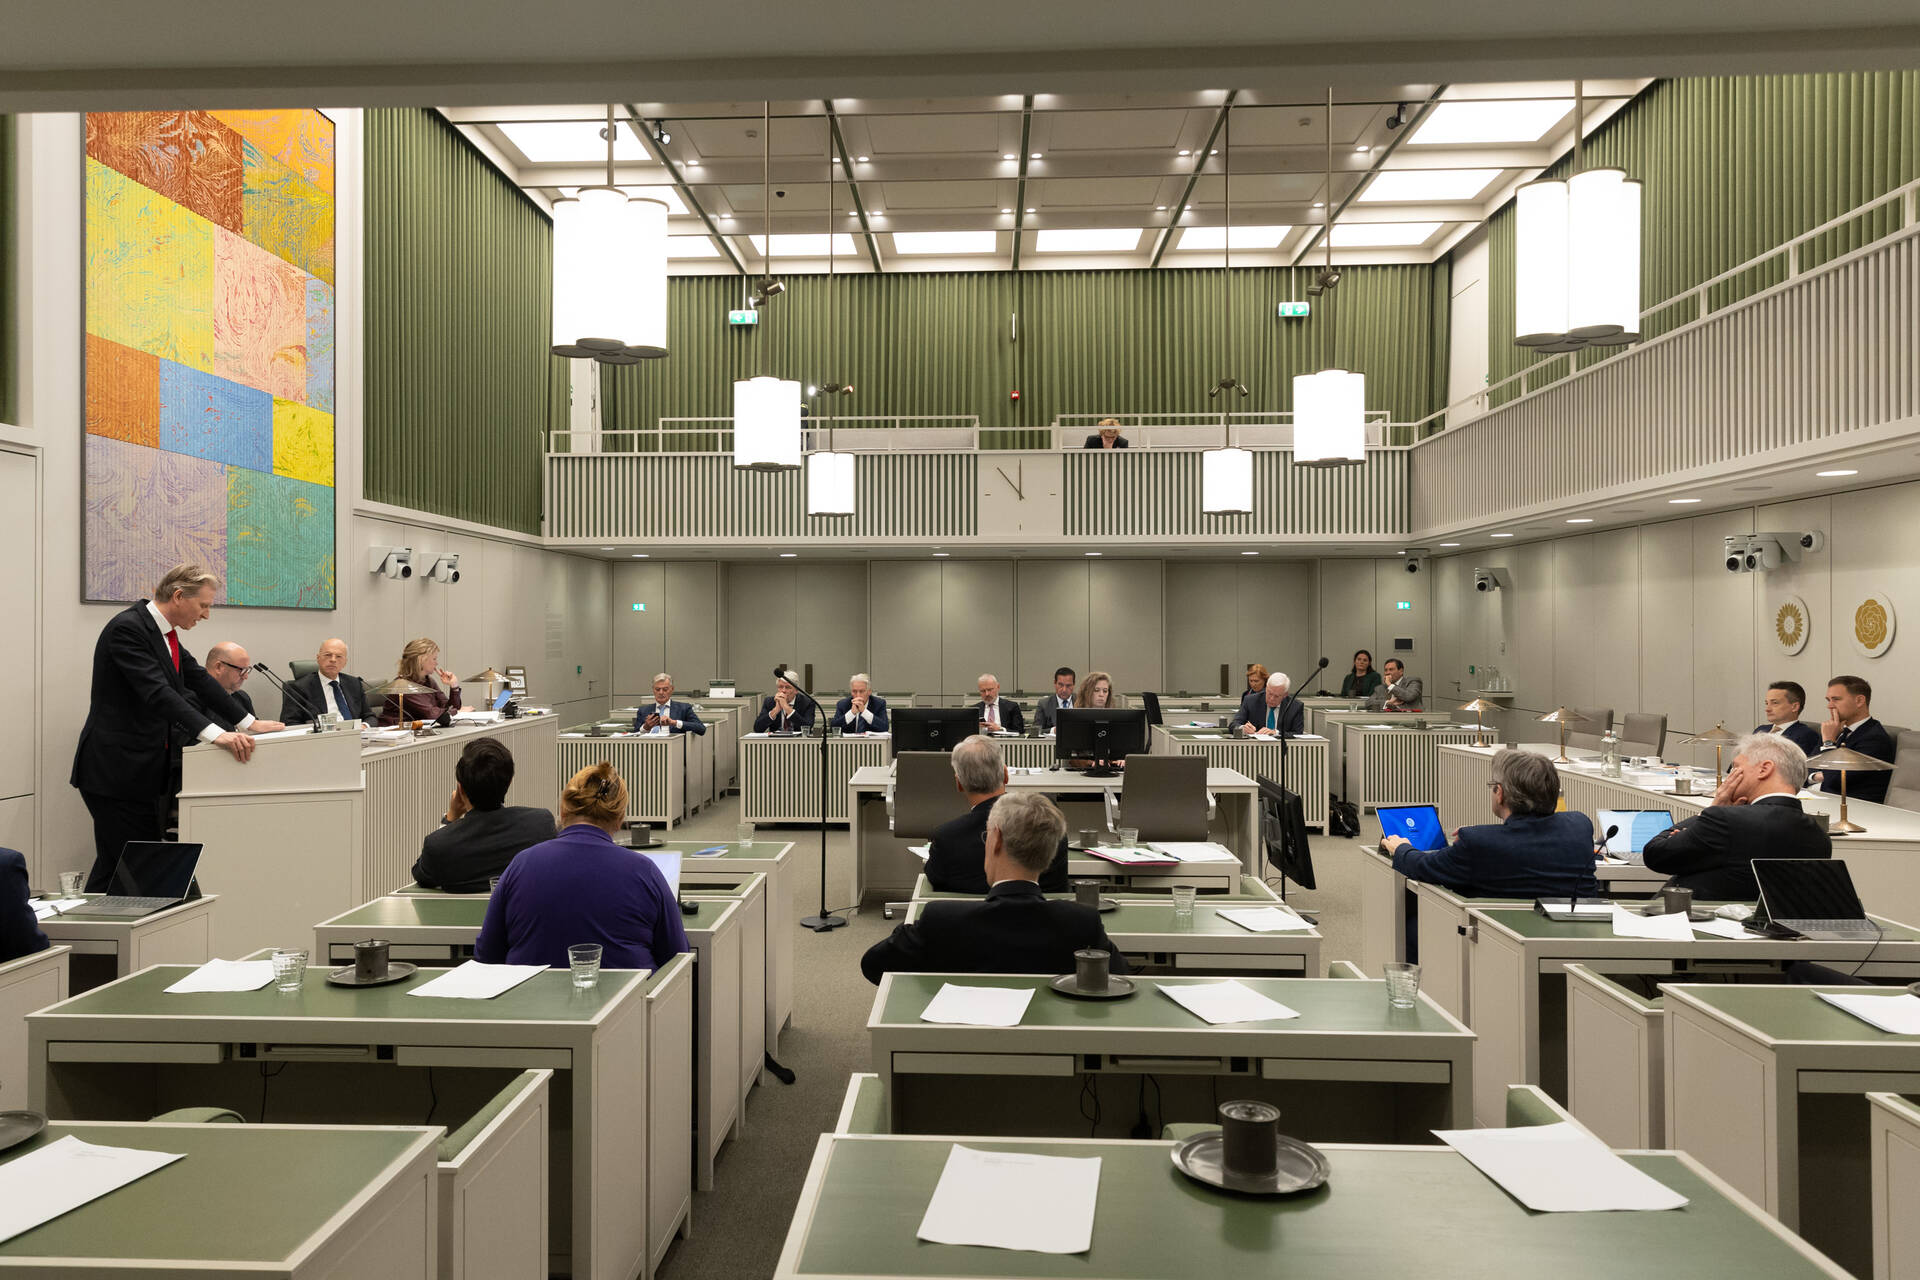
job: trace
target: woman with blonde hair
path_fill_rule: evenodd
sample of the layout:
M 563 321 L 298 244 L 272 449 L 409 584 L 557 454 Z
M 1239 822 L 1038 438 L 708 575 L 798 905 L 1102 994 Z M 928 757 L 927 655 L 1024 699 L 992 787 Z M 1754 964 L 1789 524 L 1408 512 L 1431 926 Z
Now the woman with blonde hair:
M 1262 664 L 1256 662 L 1247 665 L 1247 692 L 1263 691 L 1270 674 L 1269 669 Z
M 406 643 L 397 665 L 396 677 L 409 680 L 426 688 L 425 694 L 387 695 L 378 719 L 378 724 L 390 726 L 403 721 L 436 721 L 461 709 L 461 694 L 457 679 L 451 671 L 439 667 L 439 646 L 431 638 L 421 637 Z
M 1084 678 L 1076 696 L 1075 706 L 1079 708 L 1094 709 L 1109 707 L 1115 705 L 1110 674 L 1102 671 L 1092 671 Z
M 648 856 L 614 842 L 625 821 L 628 786 L 610 762 L 604 761 L 574 774 L 561 795 L 561 834 L 516 854 L 493 891 L 475 947 L 475 958 L 486 963 L 536 964 L 566 969 L 570 945 L 599 943 L 603 969 L 653 969 L 689 949 L 677 902 L 661 871 Z

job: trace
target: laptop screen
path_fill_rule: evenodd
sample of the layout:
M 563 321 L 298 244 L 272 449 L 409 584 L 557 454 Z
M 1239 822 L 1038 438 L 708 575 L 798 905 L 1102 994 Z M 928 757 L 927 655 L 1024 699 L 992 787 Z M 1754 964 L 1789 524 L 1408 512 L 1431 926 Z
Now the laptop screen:
M 187 896 L 204 845 L 193 843 L 131 841 L 125 844 L 110 881 L 108 892 L 112 895 L 180 899 Z
M 492 710 L 503 710 L 513 696 L 514 691 L 510 686 L 500 692 L 492 703 Z
M 1843 860 L 1830 859 L 1755 859 L 1752 866 L 1768 918 L 1778 920 L 1857 919 L 1866 915 Z
M 1414 849 L 1424 851 L 1436 850 L 1445 847 L 1446 841 L 1435 806 L 1406 806 L 1402 807 L 1380 807 L 1377 812 L 1381 823 L 1383 839 L 1388 836 L 1398 836 L 1409 841 Z
M 672 897 L 678 900 L 682 858 L 682 854 L 676 851 L 657 853 L 643 851 L 643 855 L 651 860 L 666 879 Z
M 1619 828 L 1605 843 L 1605 852 L 1619 856 L 1644 853 L 1647 843 L 1652 837 L 1674 826 L 1670 810 L 1629 810 L 1599 809 L 1598 814 L 1600 832 L 1604 833 L 1610 828 Z

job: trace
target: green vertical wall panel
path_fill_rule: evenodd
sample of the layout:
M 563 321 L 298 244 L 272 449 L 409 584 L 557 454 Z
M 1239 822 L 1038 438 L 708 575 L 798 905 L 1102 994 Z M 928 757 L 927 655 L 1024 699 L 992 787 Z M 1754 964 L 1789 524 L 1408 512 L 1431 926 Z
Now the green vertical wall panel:
M 545 431 L 566 405 L 565 362 L 551 358 L 551 223 L 544 213 L 504 178 L 436 113 L 418 110 L 369 110 L 366 114 L 366 339 L 364 493 L 368 499 L 523 532 L 539 532 Z
M 1613 117 L 1586 142 L 1586 165 L 1622 167 L 1643 185 L 1642 307 L 1673 298 L 1920 175 L 1920 71 L 1790 76 L 1692 78 L 1658 82 Z M 1549 358 L 1565 369 L 1566 357 L 1538 357 L 1512 344 L 1514 279 L 1513 206 L 1509 202 L 1490 220 L 1489 377 L 1494 382 Z M 1800 260 L 1803 271 L 1869 242 L 1897 226 L 1898 210 L 1890 208 L 1861 217 L 1810 244 Z M 1747 272 L 1715 288 L 1713 305 L 1720 306 L 1777 283 L 1786 276 L 1778 262 Z M 1648 322 L 1649 337 L 1696 318 L 1693 304 L 1681 301 Z M 1583 365 L 1605 357 L 1588 352 L 1578 358 Z M 1563 162 L 1549 176 L 1563 176 L 1571 167 Z

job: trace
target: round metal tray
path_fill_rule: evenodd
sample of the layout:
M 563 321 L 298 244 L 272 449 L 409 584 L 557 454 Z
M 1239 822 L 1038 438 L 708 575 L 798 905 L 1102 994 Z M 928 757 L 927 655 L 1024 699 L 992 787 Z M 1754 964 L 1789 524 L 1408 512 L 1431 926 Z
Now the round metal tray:
M 1252 1178 L 1227 1174 L 1222 1165 L 1223 1134 L 1218 1128 L 1191 1138 L 1175 1146 L 1171 1154 L 1172 1161 L 1181 1172 L 1194 1180 L 1221 1189 L 1247 1195 L 1285 1195 L 1308 1191 L 1323 1185 L 1329 1178 L 1329 1165 L 1324 1155 L 1311 1145 L 1285 1135 L 1276 1136 L 1278 1164 L 1274 1174 Z
M 10 1149 L 33 1138 L 46 1128 L 48 1121 L 43 1113 L 25 1110 L 0 1110 L 0 1151 Z
M 382 978 L 364 980 L 357 978 L 354 964 L 331 970 L 325 979 L 329 984 L 350 987 L 369 987 L 387 985 L 413 977 L 419 967 L 412 962 L 390 961 L 388 973 Z
M 1049 984 L 1050 989 L 1059 994 L 1073 998 L 1091 1000 L 1115 1000 L 1133 995 L 1138 988 L 1128 977 L 1110 974 L 1107 990 L 1098 992 L 1083 990 L 1078 986 L 1076 974 L 1068 973 L 1053 978 Z

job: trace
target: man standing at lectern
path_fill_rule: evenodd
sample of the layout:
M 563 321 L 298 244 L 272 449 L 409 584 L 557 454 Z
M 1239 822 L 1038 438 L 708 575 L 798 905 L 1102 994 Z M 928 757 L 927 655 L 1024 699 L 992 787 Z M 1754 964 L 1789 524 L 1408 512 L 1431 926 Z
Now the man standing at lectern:
M 88 891 L 104 890 L 125 842 L 162 840 L 179 783 L 180 749 L 196 740 L 215 743 L 244 763 L 252 757 L 254 716 L 245 712 L 183 647 L 181 634 L 209 616 L 218 579 L 195 564 L 182 564 L 168 570 L 150 601 L 142 600 L 114 616 L 101 631 L 93 658 L 90 708 L 79 739 L 70 781 L 81 793 L 93 820 L 97 856 L 86 885 Z M 213 717 L 238 727 L 225 732 Z

